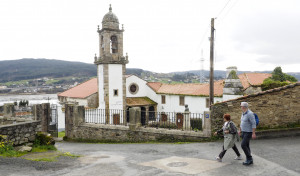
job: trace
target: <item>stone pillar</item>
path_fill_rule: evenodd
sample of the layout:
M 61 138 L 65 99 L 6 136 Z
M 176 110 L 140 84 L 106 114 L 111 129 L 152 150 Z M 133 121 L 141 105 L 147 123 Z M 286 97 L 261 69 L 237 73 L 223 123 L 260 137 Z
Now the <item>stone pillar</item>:
M 190 130 L 191 126 L 190 119 L 190 114 L 189 110 L 188 105 L 185 105 L 184 117 L 183 122 L 183 130 Z
M 35 104 L 33 107 L 33 113 L 34 119 L 32 120 L 41 120 L 42 119 L 41 115 L 42 117 L 42 105 L 40 104 Z
M 211 137 L 211 120 L 210 113 L 209 111 L 205 111 L 204 114 L 204 116 L 202 120 L 202 125 L 203 133 L 205 137 Z
M 65 107 L 65 132 L 67 137 L 72 137 L 72 130 L 76 127 L 85 122 L 85 110 L 84 106 L 79 106 L 71 104 L 66 104 Z
M 11 118 L 11 117 L 15 117 L 14 106 L 14 104 L 12 103 L 6 103 L 8 104 L 4 104 L 3 109 L 3 115 L 4 119 Z
M 149 106 L 147 106 L 145 107 L 146 111 L 145 114 L 146 112 L 146 123 L 148 126 L 149 122 Z
M 43 103 L 41 106 L 41 128 L 42 132 L 48 132 L 48 128 L 50 124 L 51 120 L 51 112 L 50 103 Z
M 129 129 L 133 131 L 140 126 L 141 126 L 141 111 L 140 107 L 132 107 L 134 108 L 130 108 L 129 111 L 129 119 L 130 123 L 129 125 Z

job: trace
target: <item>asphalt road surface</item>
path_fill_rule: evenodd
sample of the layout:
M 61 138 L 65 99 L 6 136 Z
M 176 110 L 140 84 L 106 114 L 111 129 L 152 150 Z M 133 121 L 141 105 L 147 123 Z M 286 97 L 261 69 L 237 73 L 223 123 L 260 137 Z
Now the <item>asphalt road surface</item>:
M 161 176 L 178 176 L 189 175 L 214 176 L 212 175 L 230 176 L 234 175 L 243 176 L 300 176 L 300 137 L 296 137 L 256 140 L 252 140 L 250 144 L 254 160 L 254 164 L 250 166 L 242 166 L 243 160 L 234 160 L 235 155 L 232 149 L 227 152 L 221 163 L 214 160 L 214 158 L 221 151 L 222 141 L 217 142 L 201 143 L 177 144 L 92 144 L 80 143 L 60 142 L 56 144 L 58 150 L 82 156 L 77 158 L 60 157 L 57 162 L 42 162 L 30 161 L 19 158 L 0 158 L 0 175 L 5 176 L 95 176 L 152 176 L 156 175 Z M 238 142 L 238 147 L 244 158 L 245 157 Z

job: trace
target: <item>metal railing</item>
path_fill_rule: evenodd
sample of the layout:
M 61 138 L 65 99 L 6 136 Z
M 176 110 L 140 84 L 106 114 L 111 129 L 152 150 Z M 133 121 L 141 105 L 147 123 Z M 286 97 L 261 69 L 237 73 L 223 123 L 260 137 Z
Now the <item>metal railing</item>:
M 193 113 L 173 112 L 159 112 L 151 111 L 147 112 L 142 110 L 141 115 L 141 122 L 142 126 L 147 127 L 162 128 L 173 129 L 189 131 L 201 131 L 202 129 L 202 122 L 203 114 L 201 113 Z
M 143 127 L 148 128 L 160 128 L 173 129 L 189 131 L 202 131 L 202 120 L 204 115 L 201 113 L 194 113 L 172 112 L 165 112 L 145 111 L 141 111 L 141 120 L 140 122 Z M 105 124 L 116 125 L 127 125 L 129 122 L 129 111 L 120 110 L 114 109 L 107 110 L 103 109 L 85 109 L 85 123 Z
M 115 109 L 111 109 L 107 110 L 103 109 L 85 109 L 85 123 L 105 124 L 118 125 L 126 125 L 128 114 L 129 114 L 128 111 Z

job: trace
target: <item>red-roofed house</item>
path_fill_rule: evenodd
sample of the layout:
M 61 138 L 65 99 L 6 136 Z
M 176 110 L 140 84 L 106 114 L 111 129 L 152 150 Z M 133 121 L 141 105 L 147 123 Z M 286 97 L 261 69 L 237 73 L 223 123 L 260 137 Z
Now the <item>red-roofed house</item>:
M 248 94 L 246 95 L 257 93 L 262 91 L 261 86 L 261 85 L 265 79 L 271 77 L 272 75 L 273 74 L 265 73 L 245 73 L 238 75 L 238 76 L 244 88 L 244 94 Z
M 78 104 L 87 107 L 95 108 L 98 107 L 98 91 L 97 78 L 93 78 L 74 87 L 66 91 L 59 94 L 58 93 L 58 98 L 61 104 L 69 103 L 74 104 Z

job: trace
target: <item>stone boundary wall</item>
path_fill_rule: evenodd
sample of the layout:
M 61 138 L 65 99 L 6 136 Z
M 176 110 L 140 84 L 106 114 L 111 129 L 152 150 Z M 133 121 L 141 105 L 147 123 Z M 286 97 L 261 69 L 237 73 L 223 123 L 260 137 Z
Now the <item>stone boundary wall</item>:
M 249 109 L 257 114 L 259 118 L 260 122 L 258 127 L 264 127 L 271 128 L 280 126 L 282 127 L 287 126 L 291 124 L 300 124 L 300 82 L 297 83 L 278 88 L 254 94 L 223 102 L 217 103 L 212 106 L 211 115 L 212 132 L 216 131 L 216 130 L 221 128 L 223 123 L 223 114 L 227 113 L 231 115 L 231 118 L 238 127 L 240 124 L 240 119 L 242 111 L 241 112 L 240 103 L 245 101 L 249 103 Z
M 5 135 L 7 136 L 9 141 L 13 142 L 13 145 L 21 145 L 26 143 L 33 142 L 35 139 L 36 132 L 42 131 L 43 132 L 48 132 L 48 127 L 50 123 L 51 117 L 50 115 L 51 111 L 50 104 L 48 103 L 44 103 L 42 104 L 38 104 L 34 105 L 33 110 L 33 120 L 28 121 L 26 122 L 23 118 L 19 118 L 15 117 L 15 114 L 13 110 L 13 104 L 5 104 L 4 107 L 4 112 L 3 117 L 0 118 L 0 135 Z
M 0 133 L 1 135 L 5 135 L 7 136 L 9 141 L 13 142 L 13 145 L 20 145 L 25 143 L 32 142 L 35 140 L 35 136 L 36 132 L 41 131 L 41 124 L 40 126 L 41 121 L 33 121 L 29 122 L 26 122 L 14 124 L 12 124 L 0 126 Z
M 199 141 L 204 138 L 206 138 L 202 132 L 184 131 L 179 130 L 157 129 L 140 127 L 130 131 L 129 126 L 118 126 L 98 124 L 90 124 L 84 123 L 74 128 L 71 132 L 69 132 L 67 137 L 71 139 L 78 139 L 91 140 L 107 142 L 136 142 L 159 141 L 174 141 L 172 142 L 179 141 Z
M 146 128 L 140 126 L 140 109 L 136 107 L 130 109 L 129 116 L 130 122 L 129 126 L 100 124 L 85 123 L 85 110 L 83 106 L 70 105 L 66 105 L 66 130 L 65 128 L 67 138 L 75 140 L 77 139 L 84 140 L 90 140 L 108 142 L 136 142 L 159 141 L 167 141 L 171 142 L 178 141 L 200 141 L 205 138 L 210 137 L 210 129 L 206 129 L 204 125 L 204 130 L 198 132 L 192 131 L 172 130 L 160 128 L 159 129 L 153 128 Z M 210 121 L 210 119 L 206 117 L 205 121 Z

